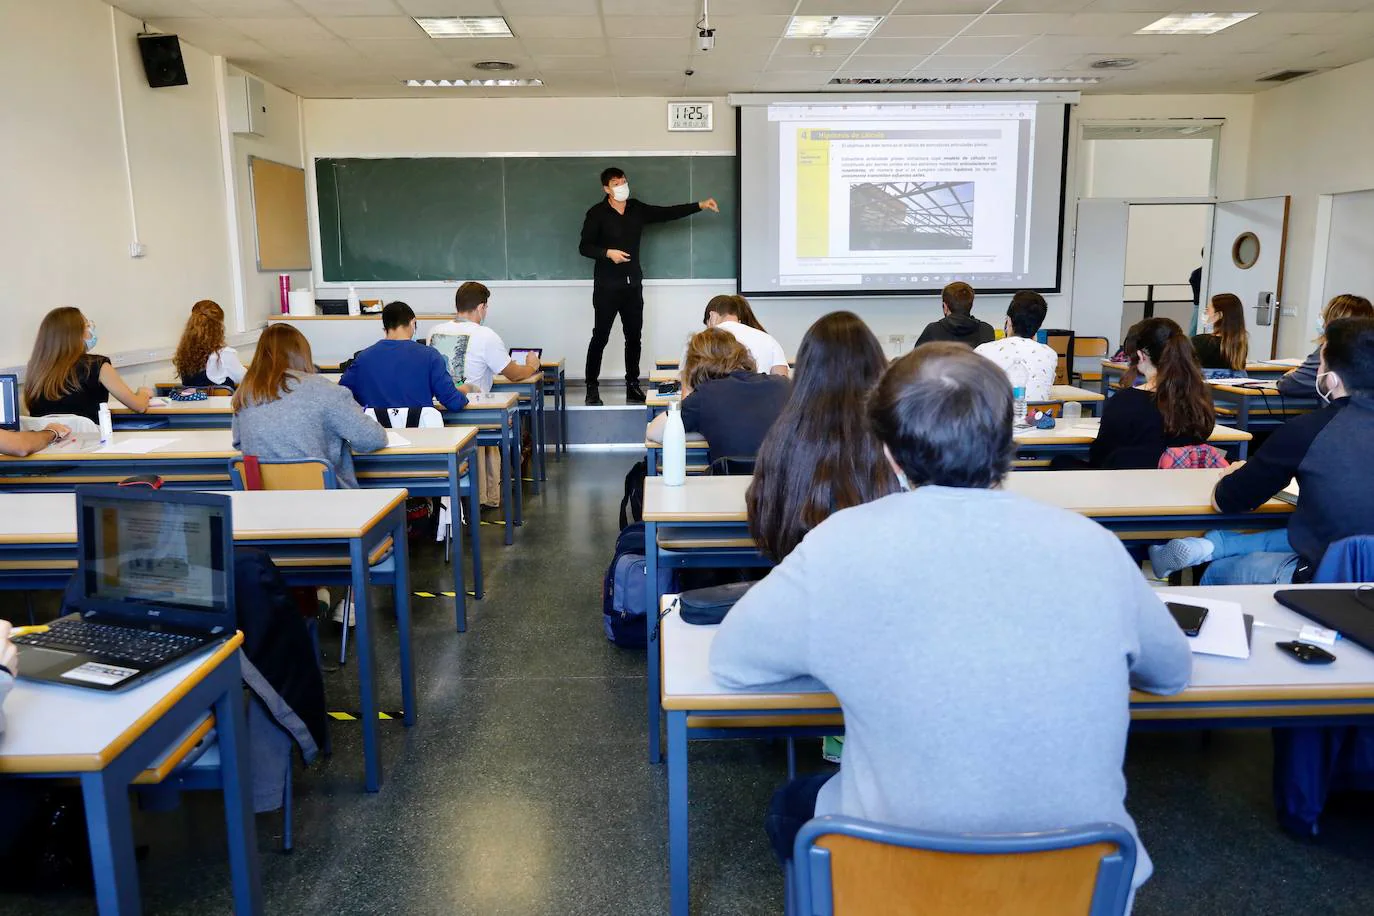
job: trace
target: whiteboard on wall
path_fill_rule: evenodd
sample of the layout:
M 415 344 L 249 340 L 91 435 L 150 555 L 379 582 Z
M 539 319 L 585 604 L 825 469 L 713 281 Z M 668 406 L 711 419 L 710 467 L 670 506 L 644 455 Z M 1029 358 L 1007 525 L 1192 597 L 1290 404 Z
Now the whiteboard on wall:
M 1319 308 L 1336 295 L 1344 293 L 1352 293 L 1366 297 L 1374 297 L 1374 189 L 1332 195 L 1330 226 L 1324 277 L 1322 303 L 1315 303 L 1314 315 L 1319 314 Z
M 249 166 L 255 224 L 258 271 L 276 271 L 307 270 L 312 266 L 309 238 L 309 224 L 307 215 L 305 170 L 250 155 Z

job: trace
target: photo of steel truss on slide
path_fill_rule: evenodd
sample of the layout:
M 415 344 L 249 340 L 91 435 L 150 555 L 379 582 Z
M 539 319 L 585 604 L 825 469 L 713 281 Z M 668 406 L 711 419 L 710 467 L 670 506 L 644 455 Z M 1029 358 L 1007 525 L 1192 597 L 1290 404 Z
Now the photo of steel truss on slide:
M 970 250 L 973 246 L 974 202 L 974 182 L 866 182 L 850 185 L 849 250 L 854 251 L 928 250 Z

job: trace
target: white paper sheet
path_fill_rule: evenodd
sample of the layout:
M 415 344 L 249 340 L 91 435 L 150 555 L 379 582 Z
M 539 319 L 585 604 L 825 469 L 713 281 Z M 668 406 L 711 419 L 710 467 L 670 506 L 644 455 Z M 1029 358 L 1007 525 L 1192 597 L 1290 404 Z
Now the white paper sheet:
M 1250 648 L 1246 633 L 1242 607 L 1239 603 L 1175 593 L 1170 593 L 1167 599 L 1178 603 L 1204 607 L 1209 611 L 1197 636 L 1188 638 L 1191 651 L 1195 654 L 1213 655 L 1247 660 L 1250 655 Z
M 411 441 L 400 435 L 394 431 L 388 429 L 387 434 L 387 447 L 402 447 L 412 445 Z
M 172 438 L 142 438 L 136 439 L 116 437 L 110 442 L 96 449 L 95 453 L 147 454 L 177 442 Z

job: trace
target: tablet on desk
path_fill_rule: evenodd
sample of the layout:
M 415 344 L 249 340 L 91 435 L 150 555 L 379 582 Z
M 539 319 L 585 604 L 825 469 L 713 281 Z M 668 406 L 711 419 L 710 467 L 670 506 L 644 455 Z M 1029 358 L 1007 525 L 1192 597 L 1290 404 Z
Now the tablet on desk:
M 511 350 L 510 354 L 512 361 L 519 363 L 525 363 L 530 353 L 534 354 L 536 358 L 542 361 L 542 348 L 517 348 Z

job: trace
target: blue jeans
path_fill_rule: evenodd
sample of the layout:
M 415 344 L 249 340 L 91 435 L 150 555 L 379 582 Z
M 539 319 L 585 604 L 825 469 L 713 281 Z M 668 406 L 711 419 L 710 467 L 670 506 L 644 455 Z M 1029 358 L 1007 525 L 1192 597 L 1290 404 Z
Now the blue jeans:
M 1206 532 L 1205 536 L 1214 546 L 1213 558 L 1201 580 L 1202 585 L 1279 584 L 1291 583 L 1299 561 L 1298 555 L 1291 549 L 1286 528 L 1278 530 L 1243 534 L 1223 531 Z

